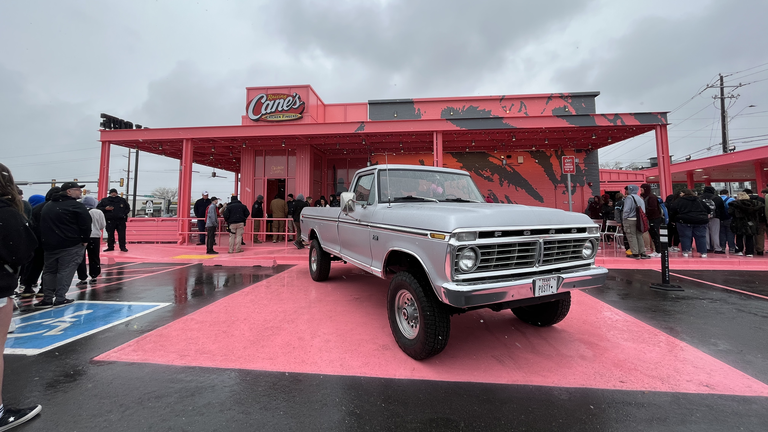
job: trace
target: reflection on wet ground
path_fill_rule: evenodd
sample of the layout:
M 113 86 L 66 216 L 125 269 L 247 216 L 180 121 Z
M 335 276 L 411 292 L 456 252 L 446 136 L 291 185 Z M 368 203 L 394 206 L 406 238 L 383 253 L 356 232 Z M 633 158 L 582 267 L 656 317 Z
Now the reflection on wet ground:
M 120 263 L 106 267 L 96 286 L 71 286 L 70 297 L 82 302 L 151 302 L 171 304 L 34 356 L 6 355 L 3 400 L 7 405 L 43 404 L 43 414 L 18 430 L 33 431 L 84 430 L 136 431 L 293 430 L 375 431 L 380 430 L 500 431 L 521 430 L 689 430 L 703 431 L 744 430 L 763 431 L 768 420 L 768 398 L 726 395 L 499 384 L 343 376 L 194 367 L 92 360 L 100 355 L 188 315 L 228 296 L 231 302 L 255 293 L 273 298 L 260 282 L 284 272 L 292 266 L 262 267 L 205 267 L 200 264 Z M 687 290 L 677 293 L 651 291 L 648 285 L 661 277 L 657 271 L 612 270 L 606 286 L 586 291 L 591 296 L 763 382 L 768 384 L 768 342 L 763 333 L 768 315 L 768 300 L 689 279 L 672 278 Z M 688 277 L 767 296 L 763 284 L 768 272 L 703 272 L 684 272 Z M 365 331 L 364 326 L 330 329 L 342 338 Z M 310 340 L 325 323 L 317 320 L 308 328 L 295 329 Z M 28 301 L 23 301 L 16 317 L 34 313 Z M 221 357 L 243 349 L 233 345 L 220 353 Z M 306 286 L 295 286 L 296 296 L 306 295 Z M 287 326 L 285 317 L 270 324 Z M 191 338 L 192 343 L 207 344 L 206 340 Z M 253 308 L 256 315 L 270 312 Z M 228 331 L 241 331 L 234 323 Z M 377 304 L 374 313 L 379 313 L 382 305 Z M 161 342 L 155 349 L 167 349 Z

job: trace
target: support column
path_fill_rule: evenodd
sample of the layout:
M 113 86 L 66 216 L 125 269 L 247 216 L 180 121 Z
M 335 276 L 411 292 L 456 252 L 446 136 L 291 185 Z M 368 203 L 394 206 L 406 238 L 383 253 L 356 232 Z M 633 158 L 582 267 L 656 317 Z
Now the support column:
M 442 132 L 433 132 L 433 166 L 438 167 L 443 167 L 443 137 Z
M 672 193 L 673 189 L 671 175 L 671 165 L 668 138 L 667 129 L 667 125 L 657 125 L 655 128 L 656 142 L 657 158 L 659 173 L 659 184 L 661 196 L 665 197 Z
M 694 179 L 694 175 L 693 171 L 688 171 L 687 173 L 686 171 L 687 183 L 687 188 L 693 190 L 694 190 L 695 186 Z
M 756 194 L 759 194 L 761 190 L 765 188 L 768 181 L 768 171 L 764 170 L 760 162 L 758 161 L 754 161 L 755 178 L 757 183 L 756 188 L 753 188 L 753 192 Z
M 308 145 L 299 145 L 296 149 L 296 194 L 300 193 L 306 196 L 312 194 L 312 176 L 313 170 L 312 163 L 312 153 L 313 149 L 311 145 L 307 144 Z M 326 179 L 325 177 L 321 179 L 322 181 L 322 187 L 321 192 L 326 186 Z
M 240 187 L 240 201 L 250 208 L 254 201 L 259 191 L 254 191 L 254 183 L 256 152 L 253 148 L 244 148 L 241 153 Z
M 233 195 L 238 197 L 239 193 L 240 176 L 240 172 L 234 172 L 235 178 L 234 182 L 234 186 Z
M 97 201 L 107 196 L 108 196 L 109 184 L 109 170 L 110 166 L 111 144 L 108 142 L 101 142 L 101 153 L 99 174 L 97 190 Z
M 193 145 L 191 139 L 184 139 L 182 145 L 182 156 L 180 162 L 180 174 L 178 191 L 177 210 L 177 215 L 179 223 L 179 233 L 188 232 L 191 228 L 190 215 L 192 178 L 193 160 Z M 186 234 L 179 234 L 179 244 L 187 244 L 190 236 Z

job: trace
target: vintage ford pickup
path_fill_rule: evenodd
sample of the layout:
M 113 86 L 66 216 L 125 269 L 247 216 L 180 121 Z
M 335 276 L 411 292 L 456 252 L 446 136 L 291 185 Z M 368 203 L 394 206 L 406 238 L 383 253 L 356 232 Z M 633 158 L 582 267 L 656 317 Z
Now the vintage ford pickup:
M 302 238 L 310 243 L 309 266 L 312 280 L 323 281 L 329 277 L 332 260 L 349 263 L 390 281 L 387 299 L 387 310 L 390 328 L 400 348 L 413 359 L 425 359 L 440 353 L 446 346 L 450 336 L 450 315 L 483 308 L 499 311 L 510 309 L 521 321 L 538 326 L 551 326 L 563 320 L 571 307 L 570 290 L 601 286 L 605 281 L 607 269 L 593 265 L 598 246 L 599 228 L 585 215 L 547 208 L 487 203 L 468 173 L 460 170 L 406 165 L 379 165 L 359 170 L 351 182 L 351 192 L 342 193 L 340 208 L 307 207 L 301 214 Z

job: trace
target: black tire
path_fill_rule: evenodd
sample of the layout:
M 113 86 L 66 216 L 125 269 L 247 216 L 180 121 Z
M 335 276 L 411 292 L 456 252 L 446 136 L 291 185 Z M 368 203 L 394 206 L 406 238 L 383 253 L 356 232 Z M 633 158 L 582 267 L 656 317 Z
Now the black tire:
M 450 333 L 450 315 L 447 308 L 436 296 L 426 280 L 416 277 L 408 272 L 404 271 L 396 274 L 390 284 L 387 299 L 387 310 L 391 331 L 399 347 L 409 356 L 417 360 L 422 360 L 436 355 L 443 351 L 447 345 Z
M 310 274 L 313 280 L 318 282 L 327 280 L 330 272 L 331 264 L 331 258 L 330 254 L 324 251 L 321 246 L 318 239 L 313 239 L 310 246 L 309 257 L 309 266 Z
M 553 301 L 534 305 L 515 308 L 511 309 L 514 314 L 521 320 L 529 324 L 541 327 L 552 326 L 562 321 L 567 315 L 569 311 L 571 303 L 571 297 L 569 291 L 567 297 Z

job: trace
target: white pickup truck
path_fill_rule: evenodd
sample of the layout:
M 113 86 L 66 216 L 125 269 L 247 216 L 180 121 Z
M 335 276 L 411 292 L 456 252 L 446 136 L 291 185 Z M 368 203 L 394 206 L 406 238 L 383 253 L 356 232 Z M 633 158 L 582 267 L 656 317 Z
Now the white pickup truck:
M 487 203 L 467 172 L 451 169 L 404 165 L 379 165 L 359 170 L 351 182 L 351 192 L 341 193 L 341 208 L 306 207 L 301 214 L 302 238 L 310 242 L 309 265 L 311 277 L 319 282 L 329 278 L 332 260 L 349 263 L 390 281 L 387 304 L 390 328 L 400 348 L 413 359 L 425 359 L 440 353 L 449 340 L 451 315 L 482 308 L 498 311 L 510 309 L 520 319 L 535 326 L 551 326 L 563 320 L 571 307 L 570 290 L 600 286 L 605 282 L 607 269 L 593 265 L 598 246 L 599 228 L 586 215 L 545 208 Z

